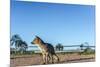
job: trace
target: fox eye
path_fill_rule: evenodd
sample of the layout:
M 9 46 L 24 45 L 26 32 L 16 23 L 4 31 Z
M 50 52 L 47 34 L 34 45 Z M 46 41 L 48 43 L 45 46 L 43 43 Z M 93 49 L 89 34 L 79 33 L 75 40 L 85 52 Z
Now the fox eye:
M 36 38 L 33 40 L 36 41 Z

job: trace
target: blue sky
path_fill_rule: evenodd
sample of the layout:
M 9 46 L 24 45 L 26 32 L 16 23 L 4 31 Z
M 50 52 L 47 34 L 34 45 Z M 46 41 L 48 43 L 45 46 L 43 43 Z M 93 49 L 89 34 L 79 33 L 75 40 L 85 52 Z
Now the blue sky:
M 31 46 L 30 42 L 34 39 L 35 35 L 37 35 L 41 38 L 46 42 L 48 42 L 54 45 L 56 45 L 58 43 L 62 43 L 64 45 L 78 45 L 82 43 L 87 42 L 91 45 L 95 45 L 95 6 L 91 5 L 81 5 L 67 4 L 47 3 L 35 2 L 31 2 L 15 1 L 13 0 L 11 3 L 11 36 L 15 34 L 19 34 L 23 40 L 24 40 L 29 44 L 27 45 Z

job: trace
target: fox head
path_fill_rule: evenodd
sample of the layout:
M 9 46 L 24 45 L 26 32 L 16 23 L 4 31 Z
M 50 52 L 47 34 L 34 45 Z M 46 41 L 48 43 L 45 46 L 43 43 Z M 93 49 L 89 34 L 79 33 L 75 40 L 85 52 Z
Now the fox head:
M 41 44 L 42 40 L 37 36 L 35 36 L 35 39 L 30 43 L 33 44 Z

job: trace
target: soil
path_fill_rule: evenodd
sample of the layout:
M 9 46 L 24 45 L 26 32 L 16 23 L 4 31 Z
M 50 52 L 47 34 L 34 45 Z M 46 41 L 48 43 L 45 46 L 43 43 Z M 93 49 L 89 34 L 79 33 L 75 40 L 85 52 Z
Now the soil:
M 43 60 L 42 59 L 42 55 L 38 54 L 33 54 L 35 55 L 29 55 L 15 56 L 11 56 L 10 65 L 10 67 L 22 66 L 26 66 L 37 65 L 41 65 Z M 76 54 L 57 54 L 60 60 L 61 61 L 57 62 L 56 58 L 54 62 L 55 62 L 55 64 L 67 63 L 71 63 L 84 62 L 94 62 L 95 60 L 95 55 L 94 54 L 88 55 L 81 55 L 74 53 Z M 51 62 L 48 63 L 51 64 Z

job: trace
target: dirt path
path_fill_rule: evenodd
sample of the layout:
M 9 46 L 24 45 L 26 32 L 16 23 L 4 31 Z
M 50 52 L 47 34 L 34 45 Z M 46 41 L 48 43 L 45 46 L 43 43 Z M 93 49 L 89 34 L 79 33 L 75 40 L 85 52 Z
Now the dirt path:
M 11 66 L 9 67 L 23 66 L 29 66 L 34 65 L 38 65 L 42 64 L 42 59 L 41 55 L 23 55 L 25 56 L 21 56 L 11 57 L 11 61 L 10 62 Z M 59 63 L 71 63 L 84 62 L 91 62 L 95 61 L 95 55 L 85 55 L 71 54 L 60 54 L 58 55 L 60 59 L 60 62 Z M 57 63 L 55 59 L 55 63 L 58 64 L 58 62 Z M 51 64 L 51 63 L 50 62 L 50 64 Z

